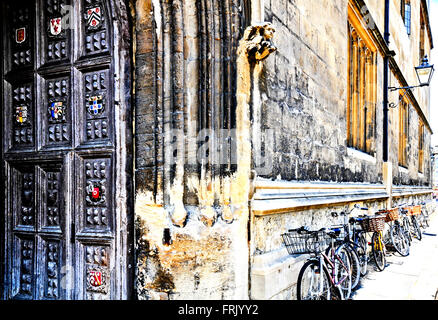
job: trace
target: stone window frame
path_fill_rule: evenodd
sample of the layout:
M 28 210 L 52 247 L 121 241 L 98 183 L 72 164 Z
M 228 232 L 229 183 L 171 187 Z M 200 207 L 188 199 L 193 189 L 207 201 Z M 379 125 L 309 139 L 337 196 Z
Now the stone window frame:
M 407 98 L 400 93 L 399 116 L 399 141 L 398 156 L 398 160 L 399 166 L 406 168 L 408 167 L 408 154 L 407 150 L 409 135 L 409 114 L 410 104 Z
M 377 47 L 371 36 L 368 32 L 363 21 L 358 13 L 349 5 L 347 26 L 348 28 L 348 47 L 347 98 L 347 146 L 371 155 L 375 155 L 376 106 L 377 98 Z
M 401 0 L 400 3 L 400 11 L 403 22 L 406 28 L 407 34 L 410 35 L 411 33 L 411 22 L 412 10 L 411 1 L 409 0 Z
M 423 6 L 421 2 L 420 16 L 420 30 L 419 49 L 419 58 L 420 64 L 425 55 L 425 41 L 426 27 L 425 20 L 423 12 Z
M 425 136 L 425 126 L 422 120 L 420 118 L 419 120 L 419 127 L 418 132 L 419 136 L 418 141 L 419 141 L 418 148 L 419 152 L 418 153 L 418 172 L 423 173 L 424 173 L 424 167 L 425 169 L 424 160 L 424 156 Z

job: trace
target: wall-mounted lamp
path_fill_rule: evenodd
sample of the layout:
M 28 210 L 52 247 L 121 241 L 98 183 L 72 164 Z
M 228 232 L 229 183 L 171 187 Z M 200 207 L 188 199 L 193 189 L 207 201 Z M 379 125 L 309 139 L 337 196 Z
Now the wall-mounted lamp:
M 421 65 L 415 68 L 416 70 L 417 76 L 419 80 L 420 86 L 430 86 L 434 71 L 434 65 L 429 65 L 427 54 L 423 59 Z
M 391 92 L 399 90 L 405 90 L 405 93 L 396 106 L 394 103 L 390 103 L 389 106 L 390 108 L 394 108 L 398 106 L 398 104 L 402 101 L 403 97 L 407 94 L 407 90 L 419 87 L 430 86 L 431 81 L 434 73 L 434 65 L 430 65 L 428 59 L 427 55 L 423 58 L 421 66 L 415 67 L 415 70 L 420 84 L 416 86 L 400 87 L 399 88 L 395 87 L 390 87 L 388 88 Z

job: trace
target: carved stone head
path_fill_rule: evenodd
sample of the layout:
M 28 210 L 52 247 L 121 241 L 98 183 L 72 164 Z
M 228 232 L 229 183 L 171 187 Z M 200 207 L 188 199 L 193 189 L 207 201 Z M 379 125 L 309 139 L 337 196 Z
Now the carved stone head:
M 246 43 L 246 52 L 250 61 L 261 61 L 265 59 L 273 52 L 277 50 L 277 48 L 274 44 L 272 40 L 275 32 L 274 26 L 269 22 L 265 22 L 265 23 L 253 25 L 247 28 L 245 31 L 243 39 Z

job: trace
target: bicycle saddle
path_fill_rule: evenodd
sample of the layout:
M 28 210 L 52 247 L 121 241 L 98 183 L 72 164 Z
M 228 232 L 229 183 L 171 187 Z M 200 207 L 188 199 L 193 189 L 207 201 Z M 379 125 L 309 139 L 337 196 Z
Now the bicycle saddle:
M 293 231 L 297 231 L 299 234 L 304 233 L 310 232 L 311 231 L 309 227 L 310 226 L 303 226 L 298 229 L 293 230 L 289 230 L 289 232 Z
M 331 228 L 329 229 L 325 228 L 325 230 L 326 234 L 330 236 L 332 238 L 338 238 L 336 237 L 340 234 L 341 230 L 342 229 L 336 228 Z
M 353 217 L 349 219 L 349 223 L 352 224 L 362 221 L 365 219 L 365 216 L 361 217 Z

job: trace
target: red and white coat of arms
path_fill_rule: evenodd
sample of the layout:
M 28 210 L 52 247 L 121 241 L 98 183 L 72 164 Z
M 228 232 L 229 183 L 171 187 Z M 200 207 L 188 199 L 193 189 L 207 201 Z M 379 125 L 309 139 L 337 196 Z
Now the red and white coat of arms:
M 22 27 L 24 28 L 20 28 L 16 29 L 15 36 L 16 43 L 19 44 L 23 43 L 26 39 L 26 28 Z
M 50 19 L 50 34 L 54 36 L 55 36 L 59 35 L 62 31 L 62 21 L 61 17 L 57 17 L 59 18 L 54 18 Z
M 94 28 L 100 25 L 101 21 L 101 8 L 99 7 L 94 7 L 96 8 L 91 8 L 87 10 L 86 16 L 87 22 L 88 27 L 90 27 Z

